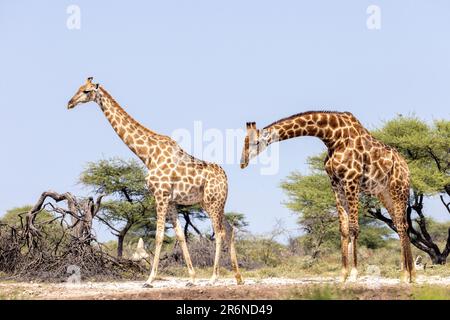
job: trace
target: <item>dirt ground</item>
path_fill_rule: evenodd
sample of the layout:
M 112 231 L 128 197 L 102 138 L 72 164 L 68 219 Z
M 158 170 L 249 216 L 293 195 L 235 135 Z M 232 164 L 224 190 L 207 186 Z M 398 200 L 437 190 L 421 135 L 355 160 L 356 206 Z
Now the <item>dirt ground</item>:
M 338 291 L 345 294 L 340 294 L 338 298 L 349 299 L 410 299 L 414 288 L 425 286 L 430 286 L 450 291 L 450 278 L 420 276 L 414 285 L 401 284 L 397 279 L 380 278 L 366 276 L 353 283 L 341 284 L 337 278 L 316 277 L 293 279 L 280 278 L 254 279 L 246 279 L 246 284 L 237 287 L 233 279 L 220 279 L 215 285 L 209 285 L 208 279 L 199 279 L 194 287 L 187 287 L 188 279 L 166 278 L 156 281 L 153 288 L 143 288 L 143 282 L 139 281 L 113 282 L 82 282 L 73 284 L 65 283 L 41 283 L 4 281 L 0 283 L 0 299 L 101 299 L 180 299 L 185 300 L 208 299 L 300 299 L 333 298 L 328 292 Z

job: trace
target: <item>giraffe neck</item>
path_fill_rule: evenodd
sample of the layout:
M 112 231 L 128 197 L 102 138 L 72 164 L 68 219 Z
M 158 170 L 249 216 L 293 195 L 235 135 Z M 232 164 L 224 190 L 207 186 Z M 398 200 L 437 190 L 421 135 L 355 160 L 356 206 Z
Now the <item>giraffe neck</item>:
M 316 137 L 323 141 L 328 148 L 334 148 L 342 139 L 351 126 L 355 119 L 350 113 L 332 112 L 306 112 L 279 120 L 268 126 L 262 129 L 261 137 L 266 137 L 268 144 L 276 142 L 303 136 L 311 136 Z
M 151 151 L 155 149 L 151 145 L 156 145 L 158 140 L 157 138 L 159 135 L 143 126 L 129 115 L 111 96 L 105 89 L 100 86 L 98 92 L 97 96 L 95 101 L 99 106 L 115 131 L 121 139 L 130 149 L 133 152 L 146 164 L 151 157 Z

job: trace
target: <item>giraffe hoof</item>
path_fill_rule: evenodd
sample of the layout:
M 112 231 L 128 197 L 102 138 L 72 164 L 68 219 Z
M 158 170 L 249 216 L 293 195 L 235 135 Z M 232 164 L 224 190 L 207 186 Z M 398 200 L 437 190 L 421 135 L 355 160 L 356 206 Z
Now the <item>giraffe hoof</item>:
M 141 287 L 146 288 L 153 288 L 154 286 L 152 284 L 148 283 L 143 283 L 145 284 Z
M 417 277 L 415 271 L 410 277 L 409 282 L 413 284 L 416 283 L 417 283 Z
M 348 278 L 348 281 L 351 282 L 355 282 L 357 281 L 358 273 L 356 269 L 352 269 Z
M 186 287 L 194 287 L 195 285 L 196 284 L 191 281 L 189 281 L 186 285 Z
M 245 283 L 245 282 L 241 276 L 240 276 L 236 278 L 237 285 L 244 285 Z
M 342 283 L 346 283 L 346 282 L 348 278 L 348 272 L 345 270 L 343 270 L 340 277 L 339 278 L 339 282 Z
M 402 274 L 401 279 L 400 277 L 400 282 L 406 284 L 412 284 L 416 283 L 416 276 L 414 275 L 410 275 L 406 273 L 407 274 Z

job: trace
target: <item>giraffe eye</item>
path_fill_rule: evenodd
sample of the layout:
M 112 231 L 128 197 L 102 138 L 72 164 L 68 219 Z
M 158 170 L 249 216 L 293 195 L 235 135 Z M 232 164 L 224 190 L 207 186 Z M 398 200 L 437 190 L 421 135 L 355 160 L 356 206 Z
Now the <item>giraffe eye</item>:
M 84 94 L 88 94 L 91 92 L 88 90 L 84 90 L 83 92 Z

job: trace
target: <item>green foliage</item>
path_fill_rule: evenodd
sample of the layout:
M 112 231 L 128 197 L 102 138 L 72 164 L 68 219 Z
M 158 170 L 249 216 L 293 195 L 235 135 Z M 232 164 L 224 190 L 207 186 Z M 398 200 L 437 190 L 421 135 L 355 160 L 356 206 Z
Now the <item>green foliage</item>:
M 444 287 L 430 286 L 429 285 L 425 286 L 417 287 L 413 288 L 413 299 L 416 300 L 450 300 L 450 291 L 448 288 Z
M 21 219 L 25 224 L 25 214 L 29 211 L 30 211 L 32 207 L 31 205 L 26 205 L 28 206 L 17 207 L 9 210 L 1 217 L 0 222 L 8 225 L 17 227 L 21 226 Z M 45 218 L 47 215 L 46 219 L 50 218 L 50 217 L 48 212 L 42 212 L 43 214 L 37 216 L 36 221 L 38 222 Z M 20 215 L 22 215 L 22 220 L 20 216 Z
M 241 213 L 235 212 L 229 212 L 225 213 L 225 215 L 226 220 L 235 228 L 242 231 L 249 225 L 248 221 L 245 219 L 245 215 Z
M 359 246 L 364 246 L 370 249 L 377 249 L 382 248 L 386 246 L 386 240 L 391 236 L 393 232 L 382 223 L 377 220 L 360 215 L 360 224 L 362 227 L 362 231 L 359 236 L 358 240 Z
M 31 205 L 25 205 L 27 206 L 18 207 L 8 210 L 3 216 L 0 220 L 0 222 L 7 224 L 11 226 L 17 226 L 15 227 L 21 226 L 21 219 L 20 214 L 22 217 L 23 223 L 25 223 L 25 217 L 26 213 L 30 211 L 32 207 Z M 54 216 L 46 210 L 42 210 L 37 216 L 36 219 L 36 223 L 48 221 L 54 219 Z
M 328 176 L 322 173 L 314 173 L 306 176 L 299 173 L 293 172 L 281 185 L 282 189 L 286 192 L 290 200 L 286 205 L 290 209 L 297 212 L 301 211 L 304 216 L 313 215 L 315 216 L 318 212 L 322 212 L 327 216 L 335 210 L 335 202 L 333 193 L 331 189 L 331 185 Z
M 442 244 L 446 243 L 448 234 L 448 230 L 450 229 L 450 222 L 439 222 L 435 220 L 430 217 L 427 217 L 426 221 L 427 225 L 427 229 L 433 241 L 438 244 Z
M 337 299 L 337 298 L 335 291 L 337 290 L 329 285 L 324 285 L 326 286 L 313 286 L 311 290 L 306 292 L 304 299 L 311 300 L 330 300 Z
M 122 254 L 124 238 L 129 235 L 127 241 L 134 241 L 139 237 L 145 237 L 155 230 L 156 210 L 154 198 L 149 192 L 146 185 L 145 174 L 145 169 L 141 164 L 134 160 L 125 160 L 114 158 L 107 160 L 101 160 L 97 162 L 90 162 L 80 176 L 80 182 L 91 189 L 98 194 L 104 194 L 108 196 L 108 200 L 103 202 L 98 218 L 109 227 L 119 240 L 118 255 Z
M 125 160 L 116 158 L 105 160 L 101 160 L 97 162 L 89 162 L 80 176 L 80 182 L 84 185 L 92 189 L 95 193 L 100 194 L 112 195 L 127 200 L 134 197 L 141 198 L 148 193 L 146 186 L 145 175 L 145 168 L 138 162 L 134 160 Z
M 42 223 L 41 231 L 51 236 L 53 240 L 61 236 L 63 231 L 59 223 L 59 220 L 54 220 L 55 216 L 51 213 L 45 210 L 43 210 L 36 215 L 35 225 L 41 225 Z M 17 207 L 9 210 L 4 214 L 0 220 L 0 223 L 8 224 L 9 226 L 16 227 L 21 227 L 22 223 L 25 224 L 25 217 L 26 213 L 32 209 L 32 205 L 25 205 L 27 206 Z M 47 222 L 51 222 L 48 225 Z
M 105 201 L 102 206 L 101 213 L 101 218 L 114 225 L 128 224 L 130 227 L 127 241 L 133 241 L 141 237 L 146 238 L 156 229 L 156 212 L 154 198 L 150 196 L 142 198 L 142 200 L 129 202 L 128 201 L 112 200 Z
M 286 252 L 286 247 L 281 244 L 273 239 L 269 237 L 261 236 L 252 236 L 245 239 L 242 239 L 236 243 L 237 250 L 238 254 L 238 261 L 247 261 L 248 264 L 251 264 L 257 267 L 275 267 L 281 264 L 283 260 L 282 258 L 284 253 Z
M 300 244 L 308 254 L 309 253 L 315 257 L 323 246 L 328 247 L 333 245 L 339 237 L 339 233 L 334 196 L 331 187 L 330 181 L 328 177 L 325 173 L 319 171 L 317 167 L 318 163 L 318 157 L 309 159 L 311 168 L 314 172 L 310 175 L 303 175 L 295 172 L 288 176 L 286 180 L 281 183 L 281 188 L 287 193 L 289 201 L 285 203 L 289 209 L 298 214 L 298 223 L 302 226 L 306 233 L 306 235 L 300 239 Z

